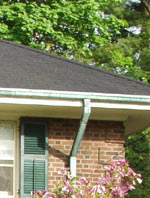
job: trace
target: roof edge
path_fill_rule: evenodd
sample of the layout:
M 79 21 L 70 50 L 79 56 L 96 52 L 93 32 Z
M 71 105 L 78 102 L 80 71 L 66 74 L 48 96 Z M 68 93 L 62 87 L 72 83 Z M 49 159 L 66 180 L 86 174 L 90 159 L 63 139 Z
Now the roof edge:
M 12 98 L 10 97 L 17 98 L 29 98 L 48 99 L 62 99 L 79 100 L 90 99 L 96 101 L 102 102 L 106 101 L 111 103 L 112 102 L 131 103 L 147 104 L 149 103 L 150 105 L 150 96 L 140 95 L 136 95 L 116 94 L 101 93 L 87 92 L 79 92 L 65 91 L 45 90 L 28 89 L 10 88 L 0 88 L 0 97 L 7 97 L 5 96 Z

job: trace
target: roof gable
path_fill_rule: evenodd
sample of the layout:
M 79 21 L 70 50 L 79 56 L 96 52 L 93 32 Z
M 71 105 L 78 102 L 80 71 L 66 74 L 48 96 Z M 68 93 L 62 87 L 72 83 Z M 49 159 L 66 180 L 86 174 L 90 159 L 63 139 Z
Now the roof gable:
M 49 90 L 66 91 L 93 92 L 100 93 L 125 94 L 138 95 L 150 95 L 150 86 L 141 82 L 133 80 L 114 74 L 110 72 L 99 69 L 80 63 L 57 56 L 53 55 L 34 49 L 22 45 L 18 45 L 8 41 L 0 40 L 0 88 L 14 88 L 37 89 Z

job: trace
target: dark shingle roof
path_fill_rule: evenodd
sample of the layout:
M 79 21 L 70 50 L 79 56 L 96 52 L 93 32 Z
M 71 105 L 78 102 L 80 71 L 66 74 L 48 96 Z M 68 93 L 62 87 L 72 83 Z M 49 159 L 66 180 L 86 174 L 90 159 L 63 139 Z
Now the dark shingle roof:
M 0 40 L 0 88 L 16 88 L 37 89 L 67 91 L 93 92 L 102 93 L 126 94 L 139 95 L 150 95 L 150 86 L 145 84 L 138 81 L 133 80 L 102 70 L 80 63 L 56 56 L 34 49 L 22 45 L 18 45 L 8 41 Z

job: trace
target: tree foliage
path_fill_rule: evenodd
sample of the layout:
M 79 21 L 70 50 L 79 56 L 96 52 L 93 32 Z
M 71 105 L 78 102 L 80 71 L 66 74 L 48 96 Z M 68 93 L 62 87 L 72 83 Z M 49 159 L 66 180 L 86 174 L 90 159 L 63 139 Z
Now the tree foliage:
M 150 1 L 146 0 L 141 1 L 125 0 L 123 4 L 117 7 L 108 8 L 108 12 L 113 14 L 121 19 L 126 20 L 128 24 L 128 28 L 124 28 L 121 33 L 116 39 L 115 41 L 105 44 L 105 48 L 99 47 L 95 53 L 95 56 L 94 56 L 97 66 L 131 78 L 147 82 L 150 82 Z
M 141 175 L 142 173 L 143 182 L 142 184 L 137 186 L 136 190 L 134 192 L 130 192 L 128 196 L 126 197 L 131 198 L 149 198 L 150 196 L 150 129 L 147 130 L 142 132 L 141 132 L 133 136 L 128 137 L 126 141 L 126 157 L 129 162 L 130 165 L 135 171 L 140 173 Z
M 118 35 L 119 35 L 122 28 L 126 27 L 126 23 L 125 20 L 120 19 L 113 15 L 105 14 L 104 13 L 105 8 L 112 2 L 116 5 L 120 3 L 121 0 L 81 0 L 36 0 L 38 1 L 30 0 L 19 0 L 9 0 L 5 1 L 1 0 L 0 7 L 0 37 L 5 39 L 10 40 L 27 45 L 38 48 L 70 58 L 74 58 L 83 62 L 87 62 L 91 63 L 93 60 L 93 53 L 98 46 L 103 46 L 107 43 L 111 42 Z
M 10 40 L 54 53 L 63 56 L 93 65 L 123 75 L 146 82 L 150 82 L 150 4 L 149 0 L 69 0 L 0 0 L 0 38 Z

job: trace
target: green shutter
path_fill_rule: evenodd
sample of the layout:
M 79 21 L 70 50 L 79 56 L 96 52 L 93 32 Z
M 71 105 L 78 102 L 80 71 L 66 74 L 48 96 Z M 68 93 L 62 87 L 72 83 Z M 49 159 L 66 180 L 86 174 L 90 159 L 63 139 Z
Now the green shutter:
M 45 173 L 45 161 L 39 160 L 35 160 L 34 163 L 34 189 L 35 191 L 40 190 L 44 190 L 45 188 L 45 174 L 42 173 Z
M 47 124 L 45 123 L 31 122 L 24 122 L 22 123 L 21 132 L 21 172 L 20 177 L 21 175 L 20 194 L 20 198 L 29 198 L 31 193 L 31 191 L 43 190 L 47 189 L 48 177 L 47 178 L 48 173 L 47 168 L 48 170 L 48 153 L 47 149 L 48 139 L 47 135 L 48 133 Z
M 24 193 L 26 194 L 30 194 L 31 192 L 34 188 L 33 182 L 34 180 L 34 173 L 33 160 L 24 160 Z
M 26 125 L 25 123 L 24 130 L 24 154 L 32 154 L 41 155 L 45 155 L 45 144 L 46 146 L 45 141 L 46 141 L 45 138 L 45 126 L 43 125 L 33 124 L 27 123 Z
M 32 190 L 36 191 L 41 190 L 45 190 L 45 161 L 43 160 L 24 160 L 24 193 L 26 194 L 30 194 Z

